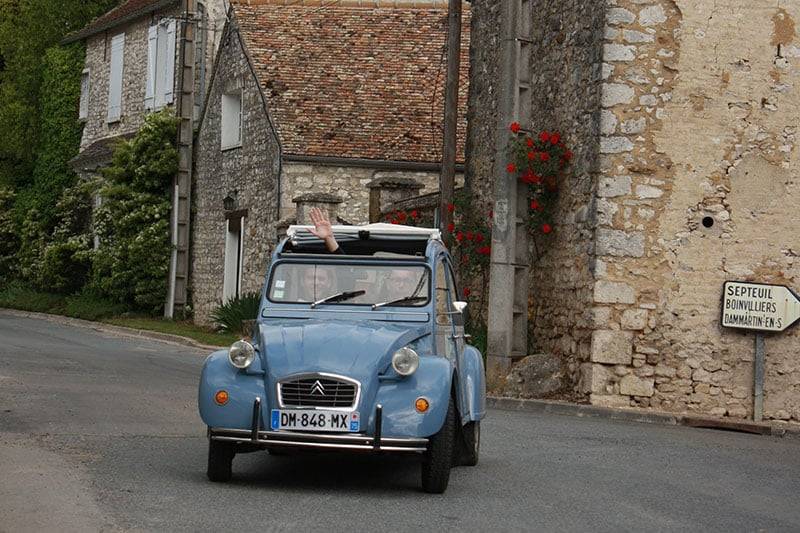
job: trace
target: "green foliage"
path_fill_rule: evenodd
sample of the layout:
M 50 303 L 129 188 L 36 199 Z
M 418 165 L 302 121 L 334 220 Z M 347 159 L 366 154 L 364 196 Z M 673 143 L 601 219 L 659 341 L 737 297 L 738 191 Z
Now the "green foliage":
M 220 331 L 228 333 L 235 333 L 245 335 L 249 335 L 250 331 L 246 331 L 247 325 L 245 321 L 254 320 L 257 318 L 260 303 L 260 294 L 256 292 L 247 293 L 230 300 L 216 308 L 211 314 L 212 319 Z
M 0 291 L 0 307 L 18 309 L 26 311 L 59 314 L 63 313 L 64 309 L 64 296 L 38 291 L 30 288 L 18 281 L 13 281 Z
M 119 315 L 124 313 L 128 310 L 126 306 L 103 297 L 90 290 L 87 290 L 77 295 L 68 297 L 64 300 L 64 314 L 69 316 L 86 320 L 96 321 L 100 319 Z
M 11 278 L 14 273 L 15 257 L 18 245 L 18 240 L 11 212 L 15 196 L 13 192 L 9 189 L 0 187 L 0 285 L 4 284 Z
M 79 29 L 94 18 L 118 4 L 120 0 L 0 0 L 0 56 L 3 60 L 3 67 L 0 71 L 0 124 L 4 124 L 0 131 L 0 184 L 14 185 L 18 188 L 26 188 L 30 183 L 35 160 L 38 155 L 31 147 L 39 147 L 40 119 L 42 108 L 40 97 L 48 94 L 43 89 L 44 73 L 47 56 L 45 51 L 58 43 L 66 34 Z M 71 107 L 74 117 L 78 107 Z M 80 69 L 72 74 L 80 76 Z
M 174 144 L 177 131 L 177 121 L 169 110 L 147 116 L 143 126 L 134 138 L 120 143 L 115 149 L 111 165 L 102 172 L 108 183 L 101 188 L 102 205 L 95 211 L 94 229 L 100 240 L 100 248 L 94 253 L 93 274 L 93 285 L 95 289 L 119 302 L 141 310 L 156 313 L 162 308 L 166 294 L 171 245 L 169 238 L 170 187 L 178 166 L 178 153 Z

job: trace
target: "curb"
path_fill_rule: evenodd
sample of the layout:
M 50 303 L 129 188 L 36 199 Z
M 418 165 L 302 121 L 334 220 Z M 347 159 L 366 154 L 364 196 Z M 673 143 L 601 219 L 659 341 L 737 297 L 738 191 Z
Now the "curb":
M 206 350 L 215 351 L 225 347 L 220 346 L 206 345 L 189 338 L 173 334 L 164 333 L 113 325 L 100 322 L 91 321 L 58 315 L 43 313 L 24 311 L 14 309 L 0 308 L 0 313 L 21 317 L 46 320 L 57 323 L 90 329 L 100 332 L 111 333 L 121 336 L 132 338 L 140 338 Z
M 800 439 L 800 428 L 777 423 L 760 423 L 743 420 L 729 420 L 691 415 L 683 415 L 652 411 L 643 411 L 634 409 L 612 408 L 547 400 L 522 399 L 488 396 L 487 407 L 504 410 L 551 414 L 589 418 L 600 418 L 640 423 L 679 426 L 736 431 L 761 435 L 796 438 Z

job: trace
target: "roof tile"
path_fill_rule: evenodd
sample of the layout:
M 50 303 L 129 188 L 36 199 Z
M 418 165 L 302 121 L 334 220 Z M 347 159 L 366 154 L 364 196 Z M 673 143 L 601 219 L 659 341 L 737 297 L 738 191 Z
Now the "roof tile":
M 441 8 L 345 7 L 333 5 L 312 6 L 281 6 L 267 3 L 255 5 L 234 4 L 235 13 L 279 132 L 285 154 L 407 161 L 436 162 L 441 161 L 441 151 L 446 53 L 447 11 Z M 469 10 L 465 8 L 462 34 L 457 161 L 464 161 L 469 60 Z

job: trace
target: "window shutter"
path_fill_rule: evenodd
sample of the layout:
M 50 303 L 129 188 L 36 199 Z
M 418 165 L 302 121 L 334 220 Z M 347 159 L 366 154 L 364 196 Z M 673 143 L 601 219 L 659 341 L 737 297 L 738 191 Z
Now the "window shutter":
M 154 99 L 156 82 L 157 68 L 157 48 L 158 26 L 153 25 L 148 28 L 148 55 L 147 74 L 145 100 L 145 107 L 148 111 L 154 109 L 155 105 Z
M 119 120 L 121 116 L 122 85 L 125 33 L 113 36 L 111 44 L 111 56 L 109 78 L 108 107 L 108 122 L 114 122 Z
M 81 90 L 79 108 L 79 119 L 83 120 L 88 118 L 88 107 L 90 83 L 89 72 L 88 70 L 84 70 L 81 77 Z
M 169 104 L 173 102 L 174 80 L 175 65 L 176 25 L 176 20 L 171 20 L 168 25 L 165 69 L 164 101 L 165 103 Z

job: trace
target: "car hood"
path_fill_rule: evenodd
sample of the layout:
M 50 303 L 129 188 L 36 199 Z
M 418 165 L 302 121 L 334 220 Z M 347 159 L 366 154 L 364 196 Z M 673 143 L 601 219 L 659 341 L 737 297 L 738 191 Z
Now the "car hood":
M 391 356 L 396 350 L 430 332 L 428 324 L 394 323 L 374 320 L 362 321 L 300 319 L 270 320 L 259 325 L 260 345 L 266 354 L 266 370 L 271 382 L 292 374 L 312 372 L 324 372 L 337 374 L 357 379 L 363 383 L 385 369 L 390 363 Z

